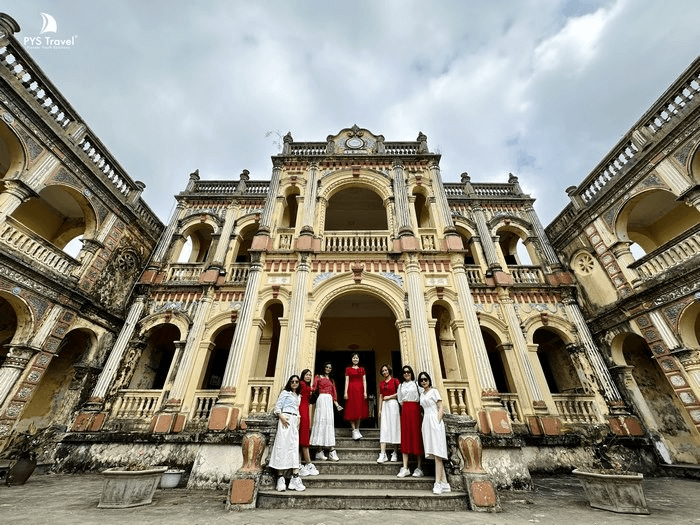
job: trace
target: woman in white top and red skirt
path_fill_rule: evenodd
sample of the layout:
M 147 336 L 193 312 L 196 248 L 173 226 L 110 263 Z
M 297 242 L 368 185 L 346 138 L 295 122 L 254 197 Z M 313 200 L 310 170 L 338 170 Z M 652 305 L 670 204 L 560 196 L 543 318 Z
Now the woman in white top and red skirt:
M 417 467 L 411 476 L 416 477 L 423 477 L 422 464 L 423 449 L 421 431 L 420 398 L 419 388 L 415 380 L 414 372 L 410 366 L 404 365 L 402 369 L 403 381 L 399 386 L 397 392 L 397 398 L 401 408 L 401 448 L 403 463 L 397 477 L 405 477 L 411 475 L 408 465 L 410 453 L 417 456 Z

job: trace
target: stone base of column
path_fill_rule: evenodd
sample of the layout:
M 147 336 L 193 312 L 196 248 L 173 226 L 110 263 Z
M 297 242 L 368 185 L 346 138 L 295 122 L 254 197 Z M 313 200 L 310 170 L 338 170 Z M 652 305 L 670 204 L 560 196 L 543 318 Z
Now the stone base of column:
M 514 283 L 512 276 L 500 270 L 494 270 L 491 276 L 486 276 L 486 284 L 493 286 L 512 286 Z
M 559 269 L 560 270 L 555 269 L 552 274 L 547 274 L 545 277 L 548 283 L 548 284 L 556 286 L 562 284 L 573 284 L 573 279 L 570 273 Z
M 239 427 L 239 421 L 240 409 L 236 407 L 225 405 L 216 405 L 212 410 L 209 419 L 208 430 L 215 431 L 234 430 Z
M 530 416 L 527 418 L 528 426 L 532 435 L 540 436 L 542 435 L 553 436 L 560 435 L 561 431 L 561 424 L 559 419 L 548 415 L 546 416 Z
M 468 496 L 470 510 L 484 512 L 501 512 L 502 510 L 497 490 L 492 480 L 486 474 L 464 473 L 463 471 L 462 476 L 465 490 Z
M 166 433 L 177 433 L 183 431 L 186 421 L 185 414 L 164 413 L 154 416 L 151 425 L 153 433 L 165 434 Z
M 609 417 L 608 422 L 613 433 L 619 436 L 645 436 L 645 431 L 640 421 L 636 418 L 627 414 L 626 416 Z
M 417 238 L 411 234 L 409 235 L 400 236 L 399 240 L 400 242 L 400 247 L 401 251 L 416 251 L 421 250 Z
M 486 409 L 478 412 L 478 417 L 480 432 L 483 434 L 487 434 L 508 435 L 512 434 L 512 429 L 508 413 L 503 408 L 496 408 L 492 409 Z
M 71 432 L 97 432 L 101 430 L 107 417 L 107 414 L 103 412 L 97 412 L 83 411 L 79 413 L 71 427 Z
M 247 473 L 237 472 L 231 481 L 229 490 L 226 501 L 226 510 L 233 511 L 237 511 L 249 509 L 254 509 L 256 506 L 258 491 L 260 484 L 261 473 Z

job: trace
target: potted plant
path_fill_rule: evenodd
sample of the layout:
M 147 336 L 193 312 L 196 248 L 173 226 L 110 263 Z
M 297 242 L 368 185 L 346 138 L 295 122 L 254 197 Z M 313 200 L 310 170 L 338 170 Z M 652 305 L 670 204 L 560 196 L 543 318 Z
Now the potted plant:
M 42 435 L 38 431 L 36 425 L 32 423 L 26 431 L 17 433 L 10 439 L 6 448 L 1 456 L 0 469 L 4 474 L 4 480 L 6 485 L 20 485 L 24 484 L 34 471 L 37 464 L 37 450 L 41 447 Z
M 578 478 L 582 485 L 591 507 L 620 513 L 649 514 L 642 486 L 643 474 L 629 471 L 630 462 L 625 466 L 616 456 L 621 458 L 623 454 L 615 454 L 615 443 L 617 435 L 609 439 L 601 433 L 593 446 L 596 462 L 594 468 L 577 468 L 572 473 Z
M 104 480 L 98 508 L 126 508 L 150 504 L 156 489 L 162 477 L 163 473 L 167 470 L 167 466 L 150 466 L 136 462 L 123 467 L 110 468 L 103 471 Z

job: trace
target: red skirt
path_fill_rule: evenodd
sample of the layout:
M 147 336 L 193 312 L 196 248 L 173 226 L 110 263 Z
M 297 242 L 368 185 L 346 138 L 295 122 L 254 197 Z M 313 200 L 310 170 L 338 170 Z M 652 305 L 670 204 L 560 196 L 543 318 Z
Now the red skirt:
M 310 427 L 309 404 L 308 399 L 302 399 L 299 407 L 300 415 L 299 441 L 299 445 L 303 447 L 308 447 L 310 444 Z
M 401 452 L 405 454 L 412 454 L 423 455 L 423 451 L 421 429 L 421 423 L 420 406 L 418 402 L 405 401 L 402 406 L 401 413 Z
M 344 411 L 344 419 L 348 421 L 354 421 L 368 418 L 369 414 L 367 400 L 364 399 L 364 387 L 361 381 L 357 381 L 353 382 L 350 382 L 348 389 L 348 399 Z

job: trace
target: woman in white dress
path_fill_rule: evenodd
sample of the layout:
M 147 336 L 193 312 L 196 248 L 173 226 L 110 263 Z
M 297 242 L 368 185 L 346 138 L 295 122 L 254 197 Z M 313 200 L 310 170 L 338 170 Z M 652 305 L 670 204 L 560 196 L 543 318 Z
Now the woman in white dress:
M 299 393 L 300 381 L 299 376 L 293 375 L 289 379 L 285 387 L 282 391 L 275 405 L 274 412 L 279 417 L 277 432 L 272 450 L 270 455 L 269 466 L 277 470 L 279 478 L 276 487 L 278 491 L 286 491 L 284 472 L 288 469 L 292 469 L 292 478 L 289 484 L 289 490 L 303 491 L 305 488 L 299 475 L 300 462 L 299 447 L 299 426 L 300 422 L 299 411 L 300 397 Z
M 397 451 L 401 442 L 400 410 L 397 398 L 397 393 L 400 383 L 397 379 L 392 377 L 392 369 L 390 365 L 385 364 L 381 367 L 380 372 L 384 379 L 380 383 L 379 388 L 380 392 L 378 416 L 380 421 L 380 453 L 377 463 L 383 463 L 389 460 L 386 453 L 386 448 L 387 444 L 394 445 L 394 450 L 391 456 L 391 462 L 398 462 Z
M 447 480 L 443 461 L 448 459 L 445 426 L 443 420 L 443 409 L 441 396 L 437 390 L 433 388 L 430 376 L 425 372 L 421 372 L 418 377 L 418 383 L 423 389 L 420 396 L 420 404 L 423 409 L 422 436 L 426 458 L 435 460 L 435 482 L 432 493 L 439 494 L 452 491 Z

